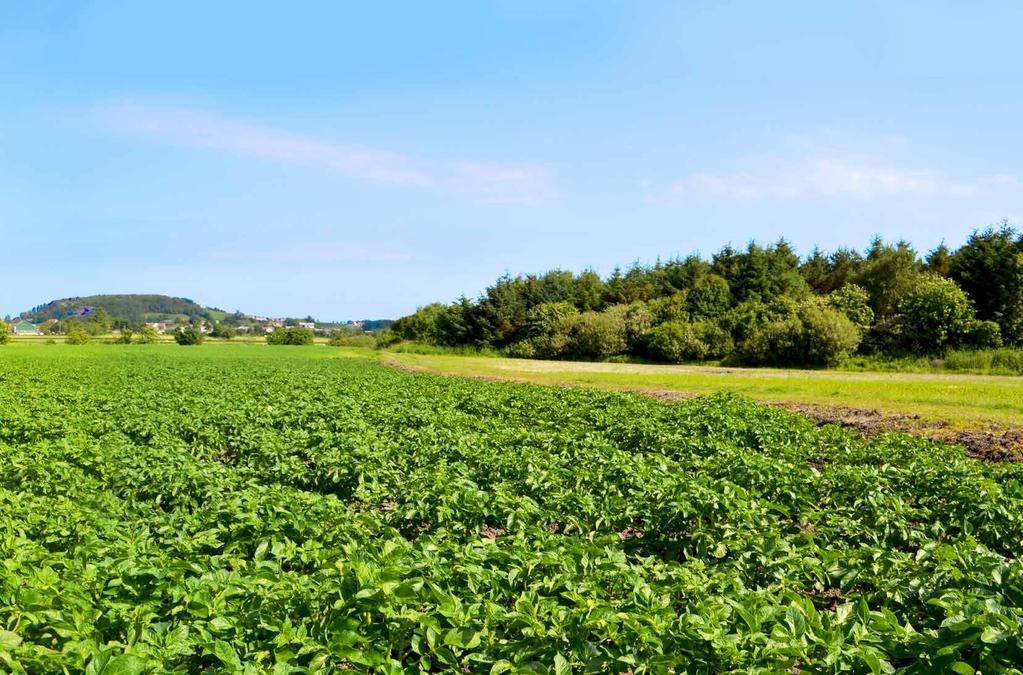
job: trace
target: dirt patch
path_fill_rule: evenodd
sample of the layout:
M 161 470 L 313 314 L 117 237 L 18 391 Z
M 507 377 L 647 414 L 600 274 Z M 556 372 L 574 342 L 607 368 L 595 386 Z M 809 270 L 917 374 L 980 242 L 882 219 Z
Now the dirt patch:
M 502 528 L 494 527 L 489 525 L 485 525 L 481 530 L 481 535 L 488 539 L 495 539 L 505 534 L 507 532 Z
M 1004 429 L 992 424 L 993 429 L 971 430 L 960 430 L 951 434 L 951 439 L 944 439 L 964 446 L 971 457 L 996 461 L 1011 461 L 1018 462 L 1023 461 L 1023 429 L 1015 428 Z
M 848 408 L 786 402 L 768 404 L 811 417 L 818 425 L 833 424 L 852 429 L 869 438 L 882 433 L 901 432 L 964 446 L 968 455 L 973 458 L 994 461 L 1023 461 L 1023 429 L 1003 426 L 993 422 L 986 422 L 969 429 L 954 428 L 947 422 L 926 420 L 916 415 L 889 413 L 872 409 Z

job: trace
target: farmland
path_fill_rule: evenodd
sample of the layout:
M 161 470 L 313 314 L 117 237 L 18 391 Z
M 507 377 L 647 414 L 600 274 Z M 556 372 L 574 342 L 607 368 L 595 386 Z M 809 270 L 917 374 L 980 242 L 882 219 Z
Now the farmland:
M 238 344 L 182 348 L 170 345 L 16 345 L 0 352 L 0 670 L 35 672 L 440 672 L 1000 672 L 1023 661 L 1023 470 L 1020 464 L 973 461 L 960 448 L 895 433 L 869 439 L 725 392 L 672 404 L 619 392 L 478 381 L 389 369 L 358 350 Z
M 1023 426 L 1023 378 L 1017 376 L 864 372 L 677 365 L 570 362 L 451 355 L 440 353 L 390 353 L 386 357 L 387 362 L 401 367 L 435 373 L 481 378 L 502 379 L 549 385 L 583 386 L 660 394 L 703 395 L 725 390 L 745 395 L 760 401 L 875 409 L 897 415 L 914 415 L 930 421 L 940 421 L 967 428 L 990 423 Z

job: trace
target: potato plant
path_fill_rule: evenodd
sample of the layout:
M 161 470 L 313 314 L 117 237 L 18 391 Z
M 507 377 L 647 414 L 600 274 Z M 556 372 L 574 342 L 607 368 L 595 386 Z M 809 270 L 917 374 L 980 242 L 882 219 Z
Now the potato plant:
M 187 350 L 166 346 L 93 345 L 72 350 L 19 349 L 0 356 L 0 671 L 118 673 L 472 672 L 763 673 L 1017 672 L 1023 656 L 1023 472 L 1018 464 L 979 463 L 956 448 L 894 433 L 869 440 L 728 394 L 669 404 L 625 394 L 482 382 L 400 372 L 326 349 L 287 350 L 225 345 Z

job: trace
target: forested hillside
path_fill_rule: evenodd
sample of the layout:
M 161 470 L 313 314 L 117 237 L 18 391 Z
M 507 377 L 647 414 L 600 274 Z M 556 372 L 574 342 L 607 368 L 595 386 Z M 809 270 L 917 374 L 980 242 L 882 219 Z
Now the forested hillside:
M 647 266 L 637 264 L 603 278 L 591 270 L 576 274 L 564 270 L 500 278 L 475 301 L 464 297 L 451 304 L 432 303 L 397 321 L 392 328 L 397 338 L 440 345 L 498 348 L 520 357 L 604 359 L 625 354 L 672 362 L 724 359 L 747 364 L 832 365 L 854 353 L 940 353 L 953 348 L 984 348 L 1023 345 L 1023 235 L 1007 225 L 975 232 L 962 247 L 954 251 L 943 245 L 922 256 L 906 241 L 890 244 L 877 237 L 864 252 L 842 248 L 829 253 L 816 249 L 803 259 L 784 239 L 766 247 L 751 242 L 744 250 L 726 246 L 708 260 L 696 255 Z
M 36 324 L 51 319 L 62 319 L 83 315 L 101 309 L 109 316 L 133 324 L 143 323 L 147 321 L 172 320 L 177 317 L 187 317 L 211 321 L 223 319 L 226 313 L 221 310 L 205 307 L 189 299 L 155 294 L 126 294 L 124 295 L 99 295 L 61 299 L 38 306 L 22 314 L 23 318 Z

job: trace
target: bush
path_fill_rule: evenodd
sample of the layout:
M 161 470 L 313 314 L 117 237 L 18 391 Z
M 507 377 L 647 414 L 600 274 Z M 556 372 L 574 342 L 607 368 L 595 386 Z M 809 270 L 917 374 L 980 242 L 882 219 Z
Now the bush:
M 943 364 L 946 369 L 956 371 L 968 371 L 985 373 L 1023 375 L 1023 349 L 1015 348 L 959 351 L 951 351 L 945 357 Z
M 848 284 L 826 296 L 828 305 L 840 312 L 862 331 L 868 330 L 873 323 L 874 313 L 870 306 L 870 297 L 866 289 L 854 284 Z
M 608 311 L 617 311 L 621 313 L 625 326 L 625 335 L 628 351 L 634 354 L 642 352 L 646 350 L 650 330 L 653 324 L 653 317 L 647 305 L 641 302 L 636 302 L 626 306 L 611 307 Z
M 933 275 L 924 275 L 898 304 L 899 319 L 902 329 L 903 347 L 931 352 L 940 351 L 963 343 L 974 323 L 974 311 L 966 294 L 954 281 Z
M 213 337 L 230 340 L 237 336 L 237 331 L 235 327 L 229 324 L 221 323 L 216 324 L 211 333 Z
M 375 349 L 386 349 L 401 342 L 401 337 L 393 331 L 389 329 L 384 329 L 375 335 Z
M 11 330 L 8 324 L 4 321 L 0 321 L 0 344 L 5 344 L 10 341 Z
M 993 321 L 973 321 L 969 326 L 963 336 L 963 342 L 965 346 L 975 349 L 993 349 L 1001 347 L 1003 343 L 1000 325 Z
M 457 345 L 465 340 L 465 323 L 463 315 L 464 307 L 458 304 L 452 305 L 445 305 L 441 303 L 433 303 L 419 308 L 411 315 L 400 318 L 391 325 L 391 330 L 401 339 L 431 344 L 448 345 Z
M 329 346 L 341 347 L 343 346 L 365 348 L 374 348 L 376 345 L 376 340 L 373 336 L 363 333 L 352 335 L 346 334 L 344 331 L 338 330 L 331 333 L 328 343 Z
M 731 291 L 727 280 L 717 274 L 708 274 L 699 278 L 689 292 L 687 300 L 687 307 L 692 316 L 706 318 L 716 318 L 729 309 L 732 301 Z
M 150 326 L 143 326 L 135 337 L 136 344 L 149 344 L 156 343 L 159 338 L 157 331 Z
M 205 336 L 199 328 L 195 326 L 189 326 L 185 327 L 180 327 L 175 331 L 174 336 L 175 341 L 180 345 L 185 346 L 199 345 L 203 343 Z
M 821 307 L 814 303 L 806 303 L 801 307 L 798 315 L 802 326 L 801 363 L 811 365 L 834 366 L 854 353 L 861 341 L 862 329 L 841 312 L 829 307 Z
M 653 324 L 665 323 L 671 321 L 689 321 L 688 302 L 688 291 L 684 290 L 672 295 L 653 299 L 647 303 L 652 319 Z
M 661 360 L 672 362 L 692 361 L 721 358 L 728 355 L 732 350 L 734 345 L 728 332 L 713 322 L 707 321 L 700 321 L 692 323 L 675 321 L 662 324 L 651 330 L 648 344 L 650 353 Z
M 793 316 L 797 313 L 799 305 L 797 301 L 786 296 L 779 296 L 767 304 L 758 299 L 747 300 L 730 309 L 718 319 L 718 324 L 728 332 L 736 343 L 740 344 L 749 338 L 757 328 L 772 322 L 783 321 Z
M 565 356 L 571 346 L 571 333 L 578 310 L 568 302 L 547 302 L 535 306 L 527 313 L 524 331 L 526 338 L 510 345 L 508 353 L 519 358 L 536 358 L 553 359 Z
M 537 358 L 538 349 L 535 338 L 530 338 L 510 344 L 505 351 L 507 355 L 513 358 L 528 359 L 533 359 Z
M 627 350 L 625 320 L 620 312 L 599 312 L 589 311 L 580 314 L 574 319 L 571 334 L 571 352 L 581 357 L 601 359 L 623 353 Z
M 860 343 L 861 330 L 842 313 L 829 307 L 822 307 L 819 302 L 808 301 L 799 306 L 796 313 L 785 318 L 769 321 L 753 329 L 745 341 L 740 345 L 739 356 L 742 361 L 756 365 L 805 366 L 834 366 L 852 354 Z
M 750 365 L 794 365 L 799 362 L 800 346 L 802 339 L 802 325 L 797 317 L 791 316 L 784 319 L 771 320 L 753 327 L 738 347 L 737 352 L 740 361 Z
M 74 326 L 66 333 L 65 343 L 72 345 L 82 345 L 88 343 L 90 339 L 90 335 L 86 330 L 79 326 Z
M 131 330 L 127 328 L 120 329 L 120 331 L 118 336 L 114 338 L 113 342 L 116 344 L 132 344 L 132 338 L 133 334 Z
M 314 342 L 314 335 L 313 331 L 307 328 L 297 327 L 290 327 L 288 328 L 278 328 L 266 336 L 267 344 L 274 345 L 288 345 L 299 346 L 312 345 Z

